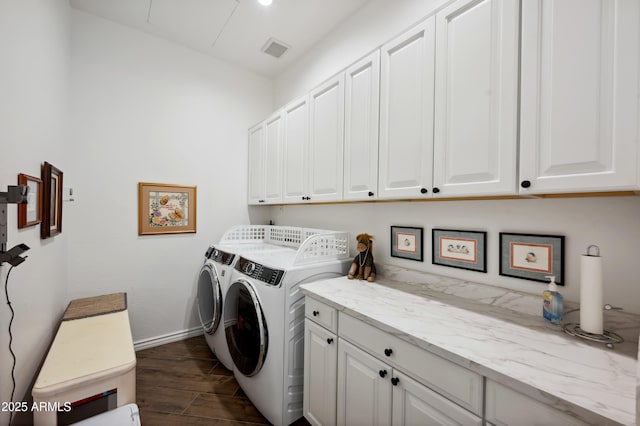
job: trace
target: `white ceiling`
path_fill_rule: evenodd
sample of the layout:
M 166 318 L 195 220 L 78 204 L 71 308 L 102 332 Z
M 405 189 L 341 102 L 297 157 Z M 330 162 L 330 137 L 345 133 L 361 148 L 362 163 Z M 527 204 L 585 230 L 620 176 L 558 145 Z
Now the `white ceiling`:
M 333 28 L 360 8 L 368 0 L 274 0 L 271 6 L 262 6 L 255 0 L 69 0 L 72 7 L 178 43 L 268 77 L 273 77 L 298 59 Z M 291 47 L 279 60 L 260 51 L 271 37 Z

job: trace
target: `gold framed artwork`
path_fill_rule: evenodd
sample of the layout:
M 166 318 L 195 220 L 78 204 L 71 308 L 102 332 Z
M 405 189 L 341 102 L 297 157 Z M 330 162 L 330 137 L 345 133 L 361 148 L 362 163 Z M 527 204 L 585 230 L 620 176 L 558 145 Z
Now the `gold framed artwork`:
M 24 185 L 28 186 L 29 190 L 26 204 L 18 204 L 18 229 L 22 229 L 28 227 L 36 225 L 42 222 L 42 179 L 21 173 L 18 176 L 18 185 Z
M 42 195 L 42 211 L 41 234 L 41 239 L 46 239 L 54 236 L 62 232 L 62 202 L 63 180 L 63 172 L 48 162 L 45 162 L 42 167 L 42 184 L 43 188 Z
M 196 186 L 142 182 L 138 183 L 139 225 L 138 235 L 172 234 L 181 233 L 196 233 Z

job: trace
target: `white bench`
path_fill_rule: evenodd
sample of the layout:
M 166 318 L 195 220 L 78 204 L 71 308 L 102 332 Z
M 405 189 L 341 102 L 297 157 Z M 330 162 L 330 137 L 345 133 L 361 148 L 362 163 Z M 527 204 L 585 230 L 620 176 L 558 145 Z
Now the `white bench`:
M 62 321 L 33 388 L 32 393 L 34 404 L 34 424 L 46 426 L 57 424 L 58 408 L 62 411 L 71 403 L 105 392 L 116 389 L 117 407 L 136 402 L 136 359 L 129 322 L 128 310 L 124 310 Z

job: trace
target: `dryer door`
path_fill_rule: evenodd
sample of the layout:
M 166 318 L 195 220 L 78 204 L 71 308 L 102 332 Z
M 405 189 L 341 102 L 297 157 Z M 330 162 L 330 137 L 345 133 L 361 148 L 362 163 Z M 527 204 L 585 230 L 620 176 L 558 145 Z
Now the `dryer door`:
M 252 284 L 244 279 L 238 279 L 230 285 L 226 295 L 224 313 L 225 332 L 230 354 L 237 370 L 246 376 L 253 376 L 259 372 L 265 360 L 268 347 L 268 332 L 262 307 Z
M 216 270 L 210 262 L 205 262 L 199 273 L 197 288 L 198 310 L 199 315 L 202 326 L 206 333 L 210 334 L 214 334 L 218 327 L 222 316 L 222 291 Z

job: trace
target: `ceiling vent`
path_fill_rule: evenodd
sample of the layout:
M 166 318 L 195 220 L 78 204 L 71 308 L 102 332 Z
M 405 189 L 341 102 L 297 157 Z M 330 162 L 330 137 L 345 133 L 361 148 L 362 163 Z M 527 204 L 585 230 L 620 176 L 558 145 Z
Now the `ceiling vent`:
M 271 37 L 262 48 L 262 52 L 270 55 L 276 58 L 279 58 L 291 47 L 279 41 L 278 41 Z

